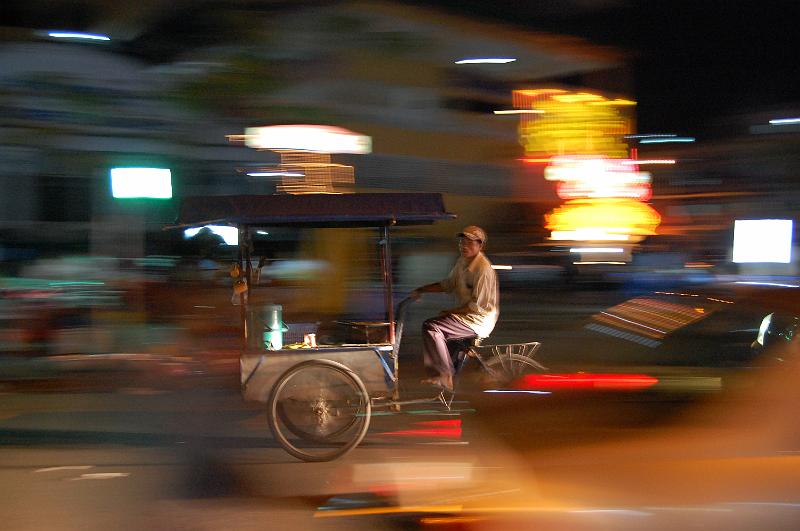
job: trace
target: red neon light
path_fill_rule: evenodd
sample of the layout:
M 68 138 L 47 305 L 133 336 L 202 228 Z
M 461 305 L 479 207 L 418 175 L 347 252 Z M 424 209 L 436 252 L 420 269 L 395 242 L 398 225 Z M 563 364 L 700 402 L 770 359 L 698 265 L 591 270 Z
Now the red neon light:
M 643 390 L 649 388 L 658 383 L 658 379 L 652 376 L 641 374 L 605 374 L 575 373 L 573 374 L 547 374 L 543 375 L 535 374 L 526 375 L 514 382 L 513 389 L 524 390 Z

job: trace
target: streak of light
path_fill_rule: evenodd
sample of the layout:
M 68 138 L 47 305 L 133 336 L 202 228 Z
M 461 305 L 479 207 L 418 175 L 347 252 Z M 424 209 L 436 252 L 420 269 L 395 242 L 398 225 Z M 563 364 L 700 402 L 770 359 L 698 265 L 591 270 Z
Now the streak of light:
M 768 282 L 746 281 L 737 281 L 736 284 L 750 285 L 767 286 L 781 287 L 792 288 L 796 288 L 800 287 L 800 285 L 785 284 L 779 283 Z
M 663 164 L 675 164 L 677 160 L 671 159 L 645 159 L 641 160 L 626 160 L 620 161 L 621 164 L 626 165 L 640 165 Z
M 304 175 L 303 173 L 293 172 L 287 172 L 276 171 L 272 172 L 248 172 L 247 175 L 253 177 L 270 177 L 274 176 L 291 177 L 303 177 Z
M 652 513 L 643 511 L 632 510 L 628 509 L 583 509 L 579 510 L 568 511 L 575 514 L 613 514 L 631 516 L 652 516 Z
M 75 32 L 57 32 L 53 31 L 48 33 L 48 36 L 55 38 L 82 39 L 89 40 L 110 41 L 111 39 L 104 35 L 89 34 L 85 33 Z
M 542 114 L 546 111 L 537 109 L 512 109 L 510 110 L 496 110 L 492 112 L 497 115 L 502 115 L 523 114 Z
M 800 123 L 800 118 L 786 118 L 782 119 L 775 119 L 768 121 L 772 125 L 777 125 L 796 124 Z
M 655 138 L 665 138 L 676 137 L 676 134 L 635 134 L 631 135 L 625 135 L 624 138 L 629 139 Z
M 57 471 L 66 470 L 85 470 L 93 468 L 93 465 L 72 465 L 70 466 L 60 466 L 43 468 L 35 470 L 34 473 L 41 473 Z
M 626 241 L 629 239 L 629 235 L 625 234 L 620 234 L 610 233 L 602 229 L 596 229 L 586 228 L 569 231 L 552 231 L 551 236 L 551 240 L 603 240 Z
M 113 472 L 111 473 L 95 473 L 83 474 L 79 477 L 73 478 L 69 481 L 94 480 L 102 480 L 111 479 L 122 478 L 130 476 L 130 473 L 125 473 Z
M 649 138 L 641 139 L 639 143 L 644 144 L 667 143 L 677 142 L 682 143 L 687 143 L 696 141 L 694 137 L 673 137 L 671 138 Z
M 589 247 L 574 247 L 569 250 L 570 253 L 589 253 L 593 252 L 598 253 L 620 253 L 624 252 L 624 249 L 619 247 L 595 247 L 597 248 Z
M 468 59 L 463 59 L 455 61 L 455 64 L 502 64 L 511 63 L 517 60 L 514 58 L 472 58 Z
M 575 265 L 599 265 L 603 264 L 614 265 L 625 265 L 627 262 L 619 261 L 576 261 L 572 263 Z
M 526 394 L 545 395 L 549 395 L 553 393 L 546 391 L 524 390 L 501 390 L 493 389 L 491 390 L 487 390 L 483 391 L 484 393 L 501 394 Z
M 616 315 L 611 314 L 607 312 L 600 312 L 604 315 L 638 326 L 649 329 L 661 334 L 666 334 L 667 332 L 656 328 L 647 326 L 641 323 L 631 320 L 625 319 Z
M 439 506 L 413 505 L 408 506 L 388 507 L 363 508 L 347 510 L 319 510 L 315 512 L 314 518 L 366 515 L 387 514 L 420 513 L 447 513 L 460 512 L 464 507 L 460 505 L 441 505 Z
M 514 386 L 526 389 L 549 389 L 553 390 L 560 389 L 597 389 L 604 390 L 615 389 L 638 390 L 646 389 L 653 386 L 659 382 L 658 378 L 644 374 L 602 374 L 577 373 L 573 374 L 528 374 L 515 381 Z

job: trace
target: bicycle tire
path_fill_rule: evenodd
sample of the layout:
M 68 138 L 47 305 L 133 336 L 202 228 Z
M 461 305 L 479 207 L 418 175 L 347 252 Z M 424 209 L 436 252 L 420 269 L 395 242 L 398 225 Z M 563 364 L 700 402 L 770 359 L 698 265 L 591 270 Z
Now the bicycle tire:
M 336 459 L 352 451 L 363 439 L 369 428 L 371 412 L 371 403 L 365 386 L 359 377 L 343 364 L 329 360 L 309 360 L 289 368 L 276 382 L 269 397 L 267 410 L 269 426 L 276 441 L 290 455 L 307 462 L 321 462 Z M 328 381 L 336 382 L 335 389 L 322 383 Z
M 506 385 L 515 379 L 527 374 L 535 372 L 544 372 L 543 366 L 529 357 L 517 354 L 508 354 L 505 360 L 495 356 L 488 360 L 483 362 L 485 372 L 492 385 L 502 386 Z

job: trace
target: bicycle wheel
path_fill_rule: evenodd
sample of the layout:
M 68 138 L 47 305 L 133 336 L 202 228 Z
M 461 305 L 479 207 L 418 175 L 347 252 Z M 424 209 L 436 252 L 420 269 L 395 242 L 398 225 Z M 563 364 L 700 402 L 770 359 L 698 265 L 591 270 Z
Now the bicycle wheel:
M 290 368 L 278 380 L 274 386 L 268 401 L 268 422 L 275 439 L 288 453 L 301 460 L 315 462 L 331 460 L 343 456 L 357 446 L 367 433 L 370 420 L 371 406 L 367 390 L 360 378 L 343 364 L 327 360 L 310 360 Z
M 483 381 L 484 385 L 491 386 L 503 386 L 526 374 L 534 372 L 544 372 L 547 368 L 531 357 L 538 349 L 540 343 L 522 343 L 518 344 L 495 345 L 475 347 L 480 353 L 485 374 Z

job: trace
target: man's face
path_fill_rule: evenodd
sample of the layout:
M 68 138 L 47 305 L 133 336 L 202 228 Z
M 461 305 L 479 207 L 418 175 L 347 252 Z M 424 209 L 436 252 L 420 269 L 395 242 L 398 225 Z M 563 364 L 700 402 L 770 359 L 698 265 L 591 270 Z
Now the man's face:
M 458 240 L 459 248 L 460 253 L 462 257 L 469 259 L 474 258 L 481 251 L 482 245 L 481 241 L 476 240 L 472 240 L 461 236 Z

